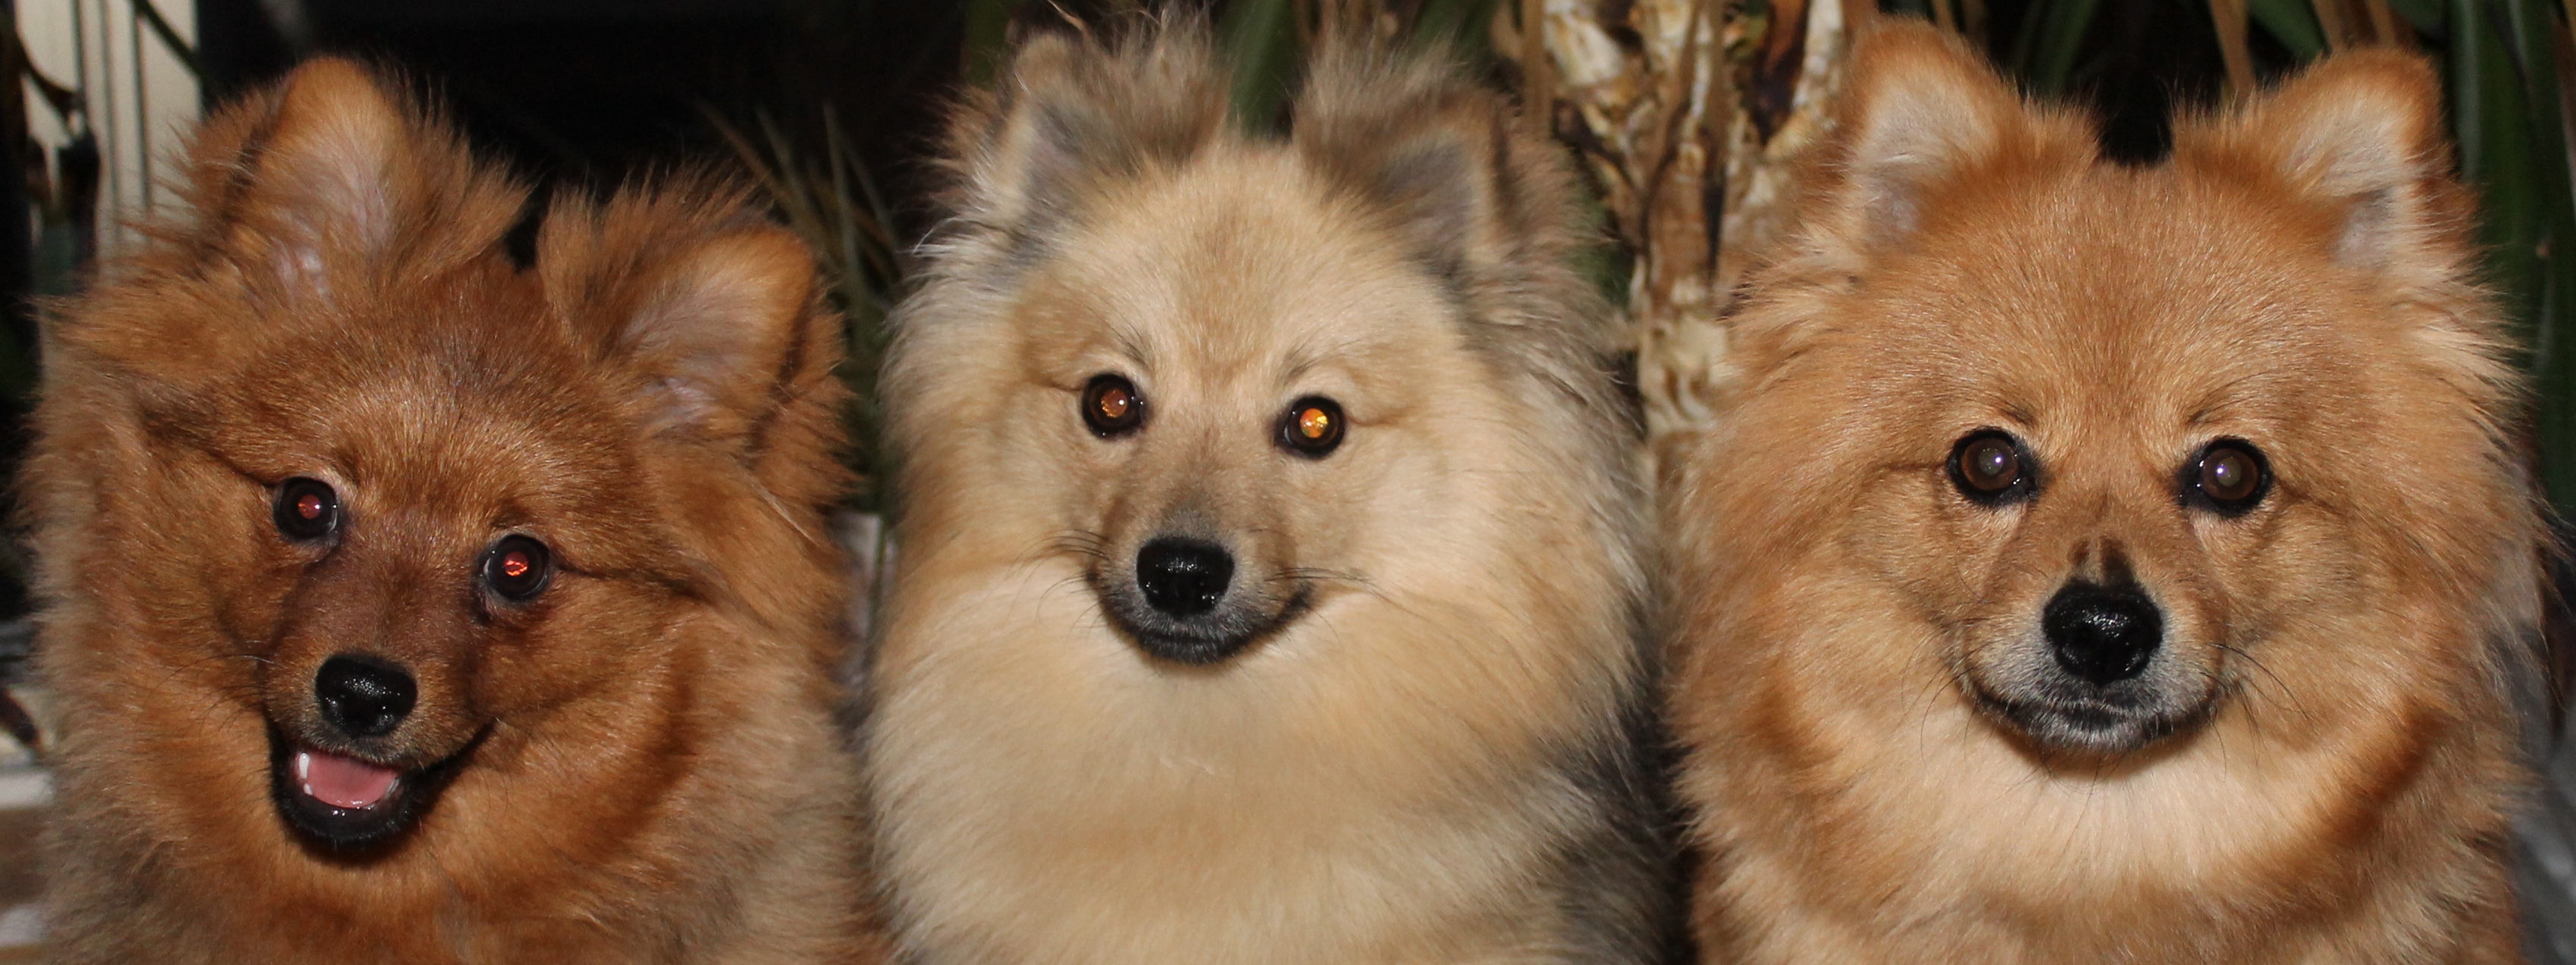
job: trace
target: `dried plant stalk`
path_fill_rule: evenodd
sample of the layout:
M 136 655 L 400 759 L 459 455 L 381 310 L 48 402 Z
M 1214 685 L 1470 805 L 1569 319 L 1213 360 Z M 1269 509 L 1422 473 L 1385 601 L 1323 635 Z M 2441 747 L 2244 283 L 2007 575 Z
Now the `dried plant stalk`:
M 2234 99 L 2249 96 L 2257 87 L 2249 45 L 2249 12 L 2246 0 L 2208 0 L 2228 80 L 2228 95 Z
M 1872 9 L 1864 0 L 1539 0 L 1521 7 L 1538 9 L 1544 63 L 1523 63 L 1529 104 L 1544 105 L 1560 136 L 1577 146 L 1600 183 L 1614 227 L 1635 258 L 1627 304 L 1649 434 L 1659 452 L 1674 435 L 1707 425 L 1724 409 L 1732 378 L 1725 362 L 1727 302 L 1747 269 L 1781 233 L 1794 201 L 1789 160 L 1819 134 L 1842 72 L 1851 24 Z M 1496 48 L 1508 52 L 1526 50 L 1526 12 L 1516 27 L 1498 23 Z

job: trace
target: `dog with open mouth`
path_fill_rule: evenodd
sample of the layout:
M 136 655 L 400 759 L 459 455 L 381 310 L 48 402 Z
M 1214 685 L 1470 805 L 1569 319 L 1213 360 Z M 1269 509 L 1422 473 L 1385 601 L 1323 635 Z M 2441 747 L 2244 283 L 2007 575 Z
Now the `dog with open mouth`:
M 207 121 L 189 154 L 186 216 L 159 225 L 51 329 L 37 443 L 25 476 L 43 593 L 41 667 L 62 698 L 48 939 L 61 962 L 795 962 L 872 960 L 853 763 L 832 721 L 845 573 L 822 514 L 839 487 L 839 319 L 819 305 L 808 251 L 717 181 L 688 178 L 550 206 L 536 234 L 533 266 L 515 265 L 506 240 L 529 206 L 528 193 L 365 67 L 326 58 Z
M 1497 97 L 1436 67 L 1342 46 L 1319 56 L 1296 98 L 1287 134 L 1248 133 L 1227 106 L 1232 83 L 1195 18 L 1173 11 L 1159 27 L 1026 42 L 1003 79 L 957 111 L 948 156 L 958 180 L 920 292 L 904 306 L 882 390 L 902 469 L 895 572 L 872 670 L 863 744 L 889 912 L 902 952 L 923 963 L 1637 962 L 1658 960 L 1677 925 L 1658 794 L 1640 748 L 1650 663 L 1641 641 L 1640 494 L 1630 469 L 1637 438 L 1610 378 L 1607 326 L 1591 288 L 1570 263 L 1582 233 L 1566 163 Z
M 2526 777 L 2511 681 L 2531 679 L 2544 533 L 2513 429 L 2524 399 L 2498 311 L 2475 286 L 2469 200 L 2450 175 L 2438 79 L 2422 60 L 2387 50 L 2341 54 L 2228 112 L 2177 121 L 2170 159 L 2133 167 L 2098 159 L 2093 128 L 2073 114 L 2027 105 L 1962 42 L 1924 24 L 1890 24 L 1860 41 L 1833 133 L 1809 169 L 1797 235 L 1730 321 L 1736 402 L 1689 450 L 1668 508 L 1678 642 L 1670 715 L 1688 750 L 1679 785 L 1708 858 L 1694 917 L 1714 960 L 1749 963 L 2508 962 L 2521 960 L 2506 853 L 2512 805 Z

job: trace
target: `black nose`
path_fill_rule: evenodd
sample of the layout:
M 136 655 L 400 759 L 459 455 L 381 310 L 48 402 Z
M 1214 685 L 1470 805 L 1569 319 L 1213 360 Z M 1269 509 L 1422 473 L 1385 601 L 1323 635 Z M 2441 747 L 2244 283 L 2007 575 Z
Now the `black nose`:
M 2070 673 L 2099 685 L 2108 685 L 2141 673 L 2162 641 L 2162 614 L 2136 585 L 2108 586 L 2076 581 L 2064 587 L 2046 604 L 2041 626 L 2059 664 Z
M 337 655 L 326 660 L 316 674 L 314 689 L 324 719 L 347 735 L 358 738 L 381 736 L 395 730 L 415 705 L 417 691 L 414 679 L 404 669 L 378 659 L 359 655 Z
M 1165 537 L 1152 540 L 1139 549 L 1136 566 L 1138 584 L 1147 602 L 1157 610 L 1175 617 L 1193 617 L 1212 611 L 1225 596 L 1234 568 L 1234 561 L 1223 547 L 1199 540 Z

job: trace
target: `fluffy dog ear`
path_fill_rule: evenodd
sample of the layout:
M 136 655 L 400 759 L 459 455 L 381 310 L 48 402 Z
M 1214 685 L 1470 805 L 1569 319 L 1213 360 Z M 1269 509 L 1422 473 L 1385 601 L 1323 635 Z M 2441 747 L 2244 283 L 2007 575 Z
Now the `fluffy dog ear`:
M 2376 271 L 2410 253 L 2456 250 L 2453 234 L 2462 224 L 2462 201 L 2451 181 L 2438 78 L 2425 59 L 2391 50 L 2365 50 L 2325 60 L 2235 114 L 2214 121 L 2181 124 L 2176 136 L 2177 163 L 2217 168 L 2238 179 L 2255 178 L 2276 184 L 2331 213 L 2333 257 L 2348 267 Z
M 2072 119 L 2032 112 L 1982 57 L 1953 35 L 1923 23 L 1890 21 L 1861 39 L 1836 109 L 1834 130 L 1808 175 L 1809 187 L 1801 221 L 1809 236 L 1830 245 L 1837 242 L 1857 254 L 1902 247 L 1923 224 L 1928 197 L 1989 163 L 2063 153 L 2090 157 L 2093 135 Z
M 951 166 L 959 182 L 950 203 L 968 222 L 1030 242 L 1096 183 L 1130 177 L 1157 164 L 1179 164 L 1215 137 L 1227 122 L 1230 86 L 1217 64 L 1203 25 L 1195 16 L 1173 13 L 1171 22 L 1110 48 L 1086 37 L 1047 33 L 1024 42 L 992 88 L 969 95 L 949 130 Z
M 782 230 L 761 225 L 718 235 L 674 255 L 647 295 L 637 303 L 618 334 L 618 347 L 645 373 L 658 421 L 666 427 L 689 426 L 714 437 L 737 437 L 770 408 L 772 394 L 795 367 L 796 355 L 807 348 L 803 328 L 814 312 L 813 262 L 802 242 Z
M 1376 52 L 1359 41 L 1329 40 L 1312 67 L 1295 105 L 1292 144 L 1311 166 L 1390 213 L 1421 259 L 1448 278 L 1521 260 L 1521 247 L 1534 240 L 1563 246 L 1572 231 L 1574 214 L 1552 144 L 1527 136 L 1504 98 L 1459 78 L 1436 61 L 1411 61 Z
M 389 81 L 351 60 L 321 57 L 297 68 L 281 84 L 207 122 L 191 149 L 191 199 L 201 213 L 200 240 L 235 260 L 246 272 L 271 274 L 290 292 L 328 295 L 334 266 L 371 264 L 402 248 L 419 257 L 443 245 L 464 256 L 481 250 L 471 239 L 498 239 L 519 207 L 516 187 L 477 172 L 467 148 L 391 88 Z
M 191 311 L 121 309 L 142 286 L 100 285 L 58 331 L 61 337 L 134 366 L 152 382 L 178 386 L 233 369 L 244 353 L 272 350 L 272 326 L 310 306 L 357 307 L 366 290 L 395 271 L 430 277 L 500 253 L 499 243 L 524 206 L 526 191 L 494 166 L 480 165 L 457 137 L 401 96 L 387 80 L 353 61 L 325 57 L 305 63 L 280 82 L 222 108 L 207 119 L 189 141 L 182 206 L 144 227 L 147 246 L 108 265 L 111 271 L 183 277 L 225 287 L 226 301 L 263 309 L 249 316 L 226 312 L 217 322 Z
M 324 251 L 375 251 L 384 246 L 393 223 L 393 174 L 409 152 L 406 111 L 360 64 L 336 58 L 322 58 L 295 69 L 277 92 L 274 108 L 256 139 L 227 154 L 245 162 L 249 180 L 227 213 L 235 215 L 236 244 L 272 241 L 297 261 L 315 272 Z
M 540 233 L 538 262 L 549 296 L 587 339 L 634 374 L 640 420 L 654 433 L 706 440 L 728 448 L 774 451 L 785 441 L 770 431 L 805 407 L 831 408 L 840 386 L 832 371 L 840 356 L 838 317 L 820 307 L 813 255 L 794 234 L 751 215 L 738 190 L 686 181 L 655 190 L 629 189 L 602 208 L 577 200 L 558 203 Z M 813 458 L 828 458 L 828 443 L 817 443 Z

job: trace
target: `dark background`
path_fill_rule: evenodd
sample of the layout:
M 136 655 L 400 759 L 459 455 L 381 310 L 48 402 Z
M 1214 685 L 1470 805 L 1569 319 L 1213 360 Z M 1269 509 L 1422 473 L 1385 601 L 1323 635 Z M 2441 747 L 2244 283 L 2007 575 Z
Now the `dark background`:
M 210 106 L 282 74 L 301 56 L 322 52 L 354 54 L 401 66 L 439 96 L 477 139 L 541 178 L 603 183 L 650 166 L 728 156 L 706 113 L 739 120 L 761 110 L 810 139 L 824 111 L 835 113 L 892 195 L 907 196 L 943 98 L 956 88 L 970 59 L 970 21 L 1003 17 L 1014 29 L 1057 21 L 1058 11 L 1097 21 L 1127 6 L 1114 0 L 414 0 L 304 0 L 302 23 L 280 26 L 260 0 L 198 0 L 196 7 L 203 90 Z M 2168 145 L 2164 119 L 2172 106 L 2212 103 L 2225 73 L 2206 4 L 2178 0 L 2106 0 L 2095 5 L 2077 43 L 2083 48 L 2063 82 L 2033 85 L 2091 100 L 2106 121 L 2105 146 L 2122 158 L 2151 161 Z M 2047 0 L 1994 0 L 1977 34 L 2007 65 L 2030 58 Z M 2269 76 L 2296 66 L 2300 57 L 2258 30 L 2250 39 L 2260 73 Z M 1885 0 L 1887 11 L 1928 17 L 1928 0 Z M 1206 2 L 1219 20 L 1240 3 Z
M 530 176 L 597 187 L 653 167 L 689 162 L 730 162 L 731 155 L 709 120 L 710 112 L 741 125 L 760 111 L 811 143 L 827 110 L 865 150 L 864 162 L 891 182 L 920 154 L 940 101 L 955 85 L 964 54 L 967 4 L 933 0 L 304 0 L 302 24 L 279 25 L 259 0 L 198 0 L 197 17 L 203 88 L 209 107 L 281 75 L 301 57 L 322 52 L 353 54 L 401 67 L 446 106 L 478 143 L 508 157 Z

